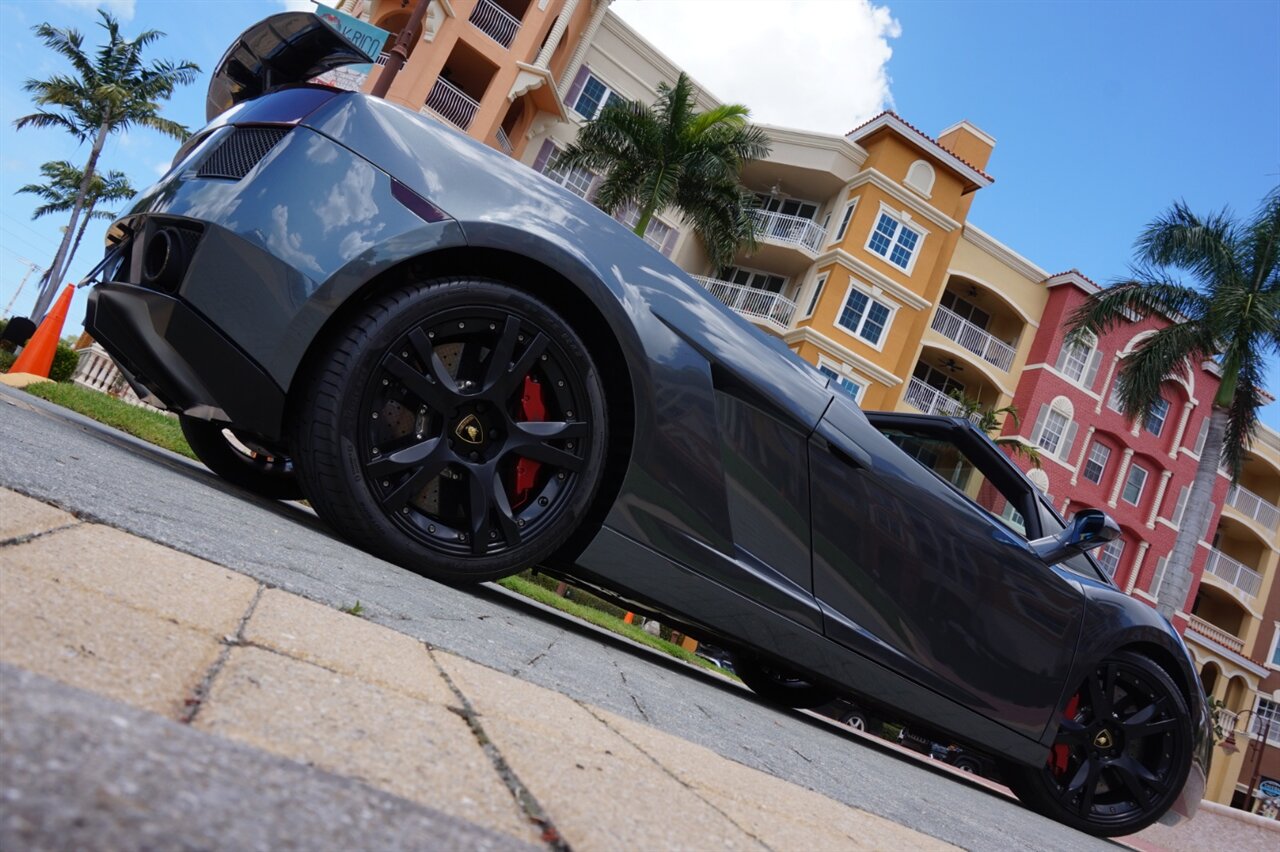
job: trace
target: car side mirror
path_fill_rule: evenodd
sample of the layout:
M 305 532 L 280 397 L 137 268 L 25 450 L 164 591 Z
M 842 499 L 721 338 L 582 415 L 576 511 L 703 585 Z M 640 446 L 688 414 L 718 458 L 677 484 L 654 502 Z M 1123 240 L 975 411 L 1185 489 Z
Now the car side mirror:
M 1103 511 L 1096 509 L 1085 509 L 1076 513 L 1060 533 L 1030 542 L 1030 546 L 1039 558 L 1049 565 L 1057 564 L 1084 552 L 1101 546 L 1119 537 L 1121 532 L 1115 521 Z

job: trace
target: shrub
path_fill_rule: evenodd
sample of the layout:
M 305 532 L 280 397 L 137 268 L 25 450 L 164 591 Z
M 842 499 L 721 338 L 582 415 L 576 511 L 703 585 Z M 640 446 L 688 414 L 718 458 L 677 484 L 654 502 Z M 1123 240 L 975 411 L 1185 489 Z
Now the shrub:
M 80 356 L 70 346 L 60 342 L 56 348 L 49 374 L 49 378 L 57 382 L 69 382 L 77 367 Z
M 11 351 L 0 349 L 0 372 L 4 372 L 7 373 L 16 359 L 16 354 Z

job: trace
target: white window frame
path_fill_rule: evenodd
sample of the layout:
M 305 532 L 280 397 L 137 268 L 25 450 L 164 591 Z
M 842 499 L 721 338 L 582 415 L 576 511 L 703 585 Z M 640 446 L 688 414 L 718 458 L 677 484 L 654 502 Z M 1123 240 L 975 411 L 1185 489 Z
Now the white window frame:
M 598 176 L 589 169 L 582 167 L 574 167 L 569 171 L 552 167 L 558 156 L 562 154 L 564 149 L 552 141 L 552 152 L 543 164 L 541 174 L 576 195 L 589 201 L 591 188 Z M 578 177 L 583 174 L 589 176 L 586 187 L 581 193 L 570 182 L 570 177 Z
M 643 239 L 662 254 L 665 241 L 670 234 L 674 232 L 678 234 L 678 229 L 661 219 L 656 213 L 650 219 L 646 226 L 646 230 Z M 619 209 L 615 216 L 615 220 L 631 228 L 635 227 L 639 220 L 639 212 L 637 207 Z M 660 238 L 654 238 L 651 230 L 663 229 Z M 628 217 L 628 213 L 634 214 Z
M 1106 467 L 1110 459 L 1111 449 L 1100 441 L 1094 441 L 1090 447 L 1081 474 L 1086 480 L 1095 484 L 1101 484 L 1106 472 Z M 1089 474 L 1090 464 L 1096 464 L 1098 468 L 1098 478 L 1094 479 Z M 1101 451 L 1102 457 L 1100 461 L 1094 458 L 1097 450 Z
M 909 167 L 903 182 L 905 186 L 927 199 L 931 197 L 931 193 L 936 180 L 936 172 L 930 163 L 924 160 L 917 160 Z M 928 176 L 924 179 L 912 177 L 922 173 Z
M 1125 550 L 1125 542 L 1123 538 L 1116 538 L 1100 549 L 1097 555 L 1097 561 L 1110 577 L 1114 579 Z
M 1110 410 L 1122 413 L 1122 408 L 1119 396 L 1119 389 L 1120 379 L 1119 370 L 1117 369 L 1109 392 L 1106 405 Z
M 1157 402 L 1143 419 L 1143 428 L 1155 437 L 1159 437 L 1163 433 L 1163 429 L 1167 422 L 1169 410 L 1171 406 L 1168 400 L 1161 396 Z M 1157 410 L 1160 410 L 1158 424 L 1158 428 L 1154 430 L 1149 427 Z M 1163 409 L 1159 408 L 1163 403 Z
M 1051 406 L 1046 416 L 1037 439 L 1037 445 L 1047 453 L 1057 458 L 1059 448 L 1061 447 L 1071 423 L 1071 417 L 1064 412 Z M 1054 434 L 1054 439 L 1052 447 L 1045 443 L 1045 436 L 1051 432 L 1050 427 L 1055 416 L 1061 419 L 1061 427 Z
M 846 235 L 856 208 L 858 204 L 859 198 L 855 197 L 847 203 L 842 214 L 841 220 L 837 232 L 829 242 L 838 243 L 842 242 Z
M 876 287 L 863 285 L 851 276 L 849 286 L 841 302 L 835 318 L 835 326 L 843 332 L 855 338 L 861 343 L 877 351 L 882 351 L 892 328 L 893 322 L 900 305 L 884 296 L 883 291 Z M 889 314 L 884 324 L 884 328 L 878 342 L 871 342 L 860 333 L 865 326 L 872 304 L 879 304 L 889 310 Z M 842 316 L 852 294 L 856 290 L 869 299 L 868 306 L 861 318 L 856 329 L 852 329 L 842 323 Z
M 1259 719 L 1271 718 L 1271 722 L 1267 736 L 1267 744 L 1280 746 L 1280 701 L 1260 695 L 1256 695 L 1253 711 L 1250 719 L 1248 732 L 1251 739 L 1260 739 L 1266 724 Z M 1269 706 L 1263 707 L 1264 702 Z
M 573 104 L 566 106 L 582 121 L 594 120 L 608 103 L 611 95 L 616 95 L 619 99 L 627 100 L 625 96 L 609 84 L 601 77 L 593 71 L 589 71 Z M 577 110 L 577 104 L 581 99 L 588 85 L 593 78 L 604 87 L 605 91 L 593 115 L 587 116 Z
M 808 295 L 807 310 L 801 319 L 806 319 L 812 317 L 820 300 L 822 293 L 831 273 L 824 273 L 818 276 L 812 290 Z
M 837 385 L 860 405 L 870 381 L 852 371 L 847 365 L 819 354 L 818 368 L 820 372 L 834 380 Z M 852 384 L 857 388 L 856 392 L 851 391 L 848 385 Z
M 1150 472 L 1144 467 L 1135 463 L 1130 463 L 1129 467 L 1125 475 L 1125 481 L 1121 491 L 1120 499 L 1124 502 L 1137 506 L 1141 504 L 1142 497 L 1145 490 L 1145 486 L 1150 477 Z M 1135 471 L 1141 471 L 1143 475 L 1134 499 L 1130 500 L 1127 495 Z
M 906 212 L 894 210 L 882 202 L 878 211 L 872 222 L 864 248 L 866 252 L 892 268 L 910 276 L 921 253 L 929 232 L 921 226 Z M 897 244 L 904 226 L 919 235 L 916 244 L 912 250 L 906 266 L 900 266 L 890 260 L 894 248 Z M 889 246 L 883 255 L 871 248 L 871 244 L 877 233 L 877 227 L 882 217 L 889 217 L 895 224 L 893 236 L 889 238 Z
M 1268 653 L 1265 662 L 1268 668 L 1280 670 L 1280 659 L 1276 658 L 1280 650 L 1280 621 L 1276 621 L 1274 625 L 1273 639 Z

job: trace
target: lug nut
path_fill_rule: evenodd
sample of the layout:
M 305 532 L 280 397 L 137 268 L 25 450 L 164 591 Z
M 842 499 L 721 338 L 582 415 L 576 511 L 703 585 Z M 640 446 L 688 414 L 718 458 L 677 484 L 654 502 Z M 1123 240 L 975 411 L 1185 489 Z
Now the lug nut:
M 434 339 L 435 335 L 435 331 L 429 331 L 428 334 L 429 339 Z
M 432 534 L 436 533 L 436 527 L 433 525 L 429 525 L 428 528 L 428 532 Z
M 543 507 L 548 506 L 549 502 L 548 498 L 544 496 L 545 497 L 540 497 L 538 501 L 539 505 Z

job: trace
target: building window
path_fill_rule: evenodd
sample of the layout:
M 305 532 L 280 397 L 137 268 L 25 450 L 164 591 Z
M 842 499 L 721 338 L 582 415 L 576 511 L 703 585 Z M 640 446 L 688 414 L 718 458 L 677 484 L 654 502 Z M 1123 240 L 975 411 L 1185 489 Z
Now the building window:
M 855 198 L 846 205 L 839 228 L 834 238 L 833 242 L 839 242 L 843 240 L 850 224 L 852 216 L 859 200 Z
M 972 303 L 948 290 L 944 292 L 940 300 L 941 305 L 965 320 L 981 329 L 986 330 L 990 321 L 990 315 Z
M 1277 622 L 1275 631 L 1273 635 L 1273 640 L 1270 652 L 1268 656 L 1268 665 L 1272 667 L 1280 668 L 1280 622 Z
M 1161 585 L 1164 579 L 1166 564 L 1167 566 L 1167 557 L 1161 557 L 1157 562 L 1155 571 L 1149 587 L 1149 592 L 1152 597 L 1158 598 Z
M 1202 419 L 1200 428 L 1197 437 L 1194 449 L 1195 456 L 1201 455 L 1206 441 L 1211 417 L 1207 416 Z
M 1265 732 L 1269 744 L 1280 745 L 1280 703 L 1258 695 L 1250 723 L 1250 736 L 1260 738 Z
M 806 310 L 805 317 L 812 316 L 823 291 L 828 276 L 823 274 L 816 282 L 809 302 Z
M 665 255 L 669 255 L 678 232 L 670 226 L 660 220 L 657 216 L 653 216 L 645 228 L 644 240 Z M 630 204 L 616 211 L 613 218 L 633 229 L 639 221 L 639 209 L 634 205 Z
M 1132 464 L 1128 472 L 1122 495 L 1124 501 L 1134 505 L 1139 503 L 1148 475 L 1148 471 L 1137 464 Z
M 1145 429 L 1152 434 L 1156 436 L 1160 435 L 1165 424 L 1170 406 L 1169 402 L 1165 399 L 1162 396 L 1151 408 L 1147 414 L 1144 425 Z
M 1107 407 L 1112 410 L 1118 412 L 1122 412 L 1121 393 L 1121 379 L 1118 370 L 1111 388 L 1107 403 Z
M 882 211 L 868 241 L 867 248 L 872 252 L 885 258 L 894 265 L 905 271 L 910 271 L 915 253 L 921 241 L 921 233 L 909 227 L 887 212 Z
M 816 216 L 819 204 L 801 199 L 785 198 L 764 193 L 755 193 L 755 207 L 762 210 L 800 218 L 812 221 Z
M 606 105 L 625 100 L 593 74 L 589 74 L 572 108 L 586 119 L 595 119 Z
M 838 319 L 838 324 L 852 334 L 862 339 L 873 346 L 879 347 L 892 314 L 892 309 L 864 293 L 851 287 L 848 296 Z
M 1005 505 L 1000 516 L 1006 523 L 1010 527 L 1025 536 L 1026 532 L 1025 520 L 1022 515 L 1016 508 L 1014 504 L 1006 501 Z
M 916 160 L 908 170 L 904 183 L 925 197 L 929 197 L 933 188 L 935 177 L 935 172 L 931 165 L 923 160 Z
M 1096 348 L 1097 338 L 1089 334 L 1084 339 L 1067 343 L 1061 348 L 1055 368 L 1063 376 L 1087 389 L 1091 389 L 1097 371 L 1100 354 Z
M 1110 577 L 1114 578 L 1121 558 L 1125 548 L 1125 542 L 1121 537 L 1110 542 L 1099 551 L 1097 558 L 1099 563 Z
M 825 364 L 820 364 L 819 369 L 820 373 L 832 380 L 832 385 L 842 390 L 858 402 L 864 389 L 863 385 L 853 380 L 843 376 L 835 369 Z
M 1069 420 L 1062 412 L 1055 410 L 1050 410 L 1042 424 L 1037 444 L 1050 454 L 1057 455 L 1063 437 L 1068 426 Z
M 1084 478 L 1098 485 L 1102 480 L 1111 451 L 1108 447 L 1101 443 L 1095 442 L 1090 449 L 1083 472 Z
M 563 186 L 570 191 L 584 198 L 588 197 L 595 177 L 593 173 L 583 167 L 572 167 L 567 169 L 557 168 L 552 165 L 554 159 L 548 161 L 548 165 L 543 173 L 557 183 Z
M 719 273 L 722 279 L 737 285 L 777 293 L 781 292 L 786 283 L 786 278 L 768 273 L 745 268 L 733 267 L 727 267 Z
M 949 375 L 922 362 L 918 362 L 913 371 L 913 377 L 939 392 L 944 396 L 953 397 L 957 395 L 963 396 L 965 389 L 965 385 Z

